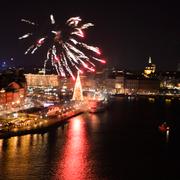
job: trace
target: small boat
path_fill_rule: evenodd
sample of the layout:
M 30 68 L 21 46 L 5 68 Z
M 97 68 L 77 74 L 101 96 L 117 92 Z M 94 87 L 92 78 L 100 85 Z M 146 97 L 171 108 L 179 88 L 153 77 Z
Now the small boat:
M 89 100 L 88 105 L 89 103 L 89 107 L 88 111 L 92 113 L 101 112 L 105 110 L 106 106 L 106 105 L 105 101 L 101 100 Z
M 165 133 L 170 130 L 170 127 L 166 124 L 168 123 L 164 122 L 160 125 L 158 126 L 160 127 L 158 127 L 161 132 Z
M 100 91 L 95 91 L 90 92 L 86 92 L 86 97 L 85 95 L 86 99 L 85 97 L 87 104 L 87 111 L 91 113 L 101 112 L 105 110 L 107 107 L 109 103 L 109 96 L 106 94 Z

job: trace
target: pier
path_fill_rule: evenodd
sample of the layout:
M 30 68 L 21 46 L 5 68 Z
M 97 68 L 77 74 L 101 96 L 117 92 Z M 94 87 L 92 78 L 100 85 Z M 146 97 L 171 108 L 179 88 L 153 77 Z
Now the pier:
M 50 127 L 58 125 L 64 123 L 70 118 L 86 111 L 86 106 L 85 102 L 81 101 L 71 101 L 69 102 L 64 104 L 56 105 L 51 106 L 38 111 L 33 113 L 27 113 L 26 111 L 22 112 L 18 112 L 5 116 L 7 117 L 1 118 L 2 125 L 1 123 L 0 132 L 0 138 L 3 138 L 13 136 L 26 134 L 33 133 L 40 133 L 45 130 L 46 130 Z

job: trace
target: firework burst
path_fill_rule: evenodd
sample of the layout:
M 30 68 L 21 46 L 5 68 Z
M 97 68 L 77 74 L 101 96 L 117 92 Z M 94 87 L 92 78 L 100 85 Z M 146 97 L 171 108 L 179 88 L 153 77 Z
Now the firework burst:
M 74 74 L 74 70 L 78 71 L 82 74 L 84 69 L 94 72 L 95 70 L 95 61 L 103 63 L 107 62 L 101 58 L 97 57 L 101 55 L 100 49 L 97 47 L 91 46 L 83 42 L 82 40 L 84 36 L 84 31 L 90 27 L 95 26 L 91 23 L 87 23 L 83 24 L 81 17 L 72 17 L 67 20 L 65 24 L 64 28 L 61 29 L 56 26 L 56 22 L 54 16 L 50 14 L 50 30 L 44 35 L 39 37 L 25 52 L 25 55 L 29 53 L 34 54 L 39 48 L 45 44 L 48 44 L 48 48 L 45 61 L 44 62 L 44 70 L 46 70 L 46 65 L 48 61 L 51 61 L 52 66 L 54 66 L 59 76 L 65 77 L 67 73 L 75 80 Z M 33 33 L 29 32 L 19 37 L 20 40 L 28 38 L 34 35 Z M 35 23 L 25 19 L 21 19 L 21 21 L 33 26 L 37 26 Z

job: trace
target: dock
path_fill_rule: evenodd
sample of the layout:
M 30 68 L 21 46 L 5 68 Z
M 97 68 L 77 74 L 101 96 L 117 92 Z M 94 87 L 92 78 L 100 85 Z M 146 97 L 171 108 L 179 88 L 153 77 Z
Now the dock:
M 50 107 L 34 113 L 25 113 L 17 112 L 10 115 L 3 119 L 1 118 L 2 123 L 0 127 L 0 139 L 4 138 L 8 138 L 8 137 L 21 135 L 35 133 L 40 133 L 44 131 L 46 131 L 51 127 L 59 125 L 66 122 L 68 119 L 72 117 L 80 114 L 85 112 L 86 111 L 85 107 L 85 102 L 79 101 L 75 101 L 77 102 L 69 102 L 66 104 L 56 105 L 50 106 Z

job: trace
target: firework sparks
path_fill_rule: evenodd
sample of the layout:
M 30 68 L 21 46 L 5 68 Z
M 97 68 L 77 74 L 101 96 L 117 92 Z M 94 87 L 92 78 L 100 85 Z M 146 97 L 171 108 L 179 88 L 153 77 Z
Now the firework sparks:
M 60 76 L 65 77 L 67 73 L 75 80 L 74 70 L 78 71 L 83 74 L 83 68 L 93 72 L 95 71 L 95 65 L 92 61 L 97 61 L 102 63 L 106 63 L 106 61 L 100 58 L 96 57 L 96 55 L 100 56 L 102 51 L 97 47 L 91 46 L 83 42 L 82 39 L 84 36 L 84 30 L 95 25 L 91 23 L 82 24 L 82 19 L 79 17 L 71 17 L 66 21 L 65 26 L 62 30 L 57 28 L 56 22 L 54 17 L 51 13 L 50 18 L 50 31 L 43 33 L 45 35 L 38 38 L 25 52 L 25 55 L 29 53 L 33 54 L 42 46 L 46 43 L 48 43 L 48 48 L 45 61 L 44 62 L 44 69 L 46 69 L 47 62 L 50 61 L 52 65 Z M 28 38 L 33 37 L 34 33 L 27 33 L 19 37 L 20 40 Z M 21 21 L 26 23 L 30 25 L 36 26 L 35 23 L 25 19 L 21 19 Z
M 22 22 L 25 22 L 32 25 L 35 25 L 35 23 L 31 21 L 25 19 L 21 19 Z

